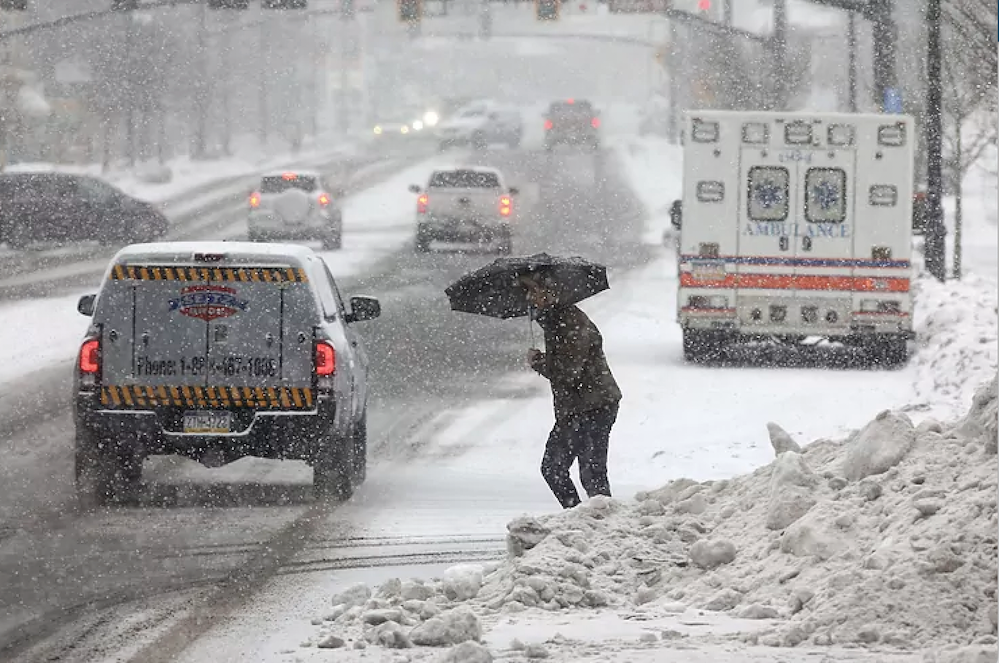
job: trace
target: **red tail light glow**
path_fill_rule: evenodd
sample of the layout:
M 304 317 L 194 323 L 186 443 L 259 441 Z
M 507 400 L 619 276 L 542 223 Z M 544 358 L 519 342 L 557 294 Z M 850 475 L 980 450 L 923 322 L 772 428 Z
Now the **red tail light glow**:
M 255 208 L 259 207 L 260 203 L 260 193 L 252 193 L 249 199 L 249 204 L 251 208 Z
M 512 209 L 512 202 L 510 196 L 501 196 L 499 204 L 499 211 L 501 216 L 506 217 L 510 216 Z
M 315 347 L 315 371 L 317 376 L 330 376 L 335 373 L 336 363 L 336 355 L 335 350 L 331 344 L 326 341 L 318 341 Z
M 600 124 L 600 119 L 595 117 L 591 119 L 591 126 L 594 128 L 599 128 Z
M 99 339 L 89 339 L 84 342 L 80 349 L 78 363 L 79 371 L 83 374 L 96 375 L 100 369 L 100 343 Z
M 325 207 L 330 204 L 330 197 L 324 193 L 319 195 L 318 201 L 321 206 Z
M 545 130 L 551 130 L 553 127 L 553 122 L 550 120 L 545 120 L 544 127 Z
M 417 202 L 417 214 L 426 214 L 428 209 L 429 198 L 427 194 L 423 194 L 418 197 Z

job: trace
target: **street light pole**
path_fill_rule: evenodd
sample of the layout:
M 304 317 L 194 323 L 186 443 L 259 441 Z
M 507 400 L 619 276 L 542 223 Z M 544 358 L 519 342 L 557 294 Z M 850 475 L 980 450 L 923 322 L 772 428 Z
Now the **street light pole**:
M 198 25 L 196 38 L 198 70 L 195 87 L 196 120 L 193 153 L 194 158 L 199 159 L 204 158 L 207 149 L 208 97 L 208 68 L 207 27 L 207 4 L 202 4 L 199 9 Z
M 773 99 L 769 102 L 770 110 L 785 110 L 788 104 L 787 73 L 787 28 L 788 24 L 786 0 L 773 0 L 773 35 L 770 42 L 772 63 L 773 81 Z
M 926 20 L 927 24 L 927 83 L 925 136 L 927 155 L 927 212 L 924 251 L 926 267 L 930 274 L 942 282 L 946 279 L 945 229 L 942 205 L 943 182 L 942 169 L 942 137 L 943 129 L 942 106 L 942 59 L 940 39 L 941 25 L 941 0 L 927 0 Z

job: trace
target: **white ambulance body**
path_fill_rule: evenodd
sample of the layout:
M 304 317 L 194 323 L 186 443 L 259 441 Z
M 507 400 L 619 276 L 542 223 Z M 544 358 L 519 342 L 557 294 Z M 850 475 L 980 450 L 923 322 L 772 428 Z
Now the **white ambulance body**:
M 688 111 L 685 117 L 684 175 L 679 253 L 678 321 L 683 328 L 685 357 L 692 360 L 716 356 L 728 342 L 766 338 L 795 341 L 818 336 L 866 347 L 888 365 L 906 362 L 906 340 L 912 338 L 911 258 L 914 125 L 911 117 L 901 115 L 711 111 Z

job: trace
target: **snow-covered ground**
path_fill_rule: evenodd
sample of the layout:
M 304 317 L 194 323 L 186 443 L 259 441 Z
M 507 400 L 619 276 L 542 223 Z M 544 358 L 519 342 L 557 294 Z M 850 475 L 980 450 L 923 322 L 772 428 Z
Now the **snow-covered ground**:
M 344 242 L 342 250 L 322 253 L 334 276 L 340 278 L 351 276 L 396 251 L 412 239 L 415 220 L 415 198 L 406 190 L 409 184 L 425 180 L 431 170 L 445 163 L 452 163 L 454 158 L 439 157 L 415 164 L 378 185 L 349 196 L 344 207 Z M 29 373 L 72 358 L 89 321 L 77 313 L 76 304 L 80 295 L 95 291 L 93 287 L 64 296 L 0 304 L 0 319 L 15 323 L 0 325 L 0 384 L 12 382 Z M 245 232 L 245 221 L 225 230 L 227 234 Z
M 960 282 L 919 282 L 917 323 L 921 341 L 908 367 L 897 371 L 800 368 L 709 368 L 683 364 L 673 312 L 676 267 L 672 248 L 663 247 L 661 259 L 632 274 L 611 274 L 612 289 L 582 305 L 604 332 L 606 353 L 626 396 L 611 441 L 610 469 L 616 500 L 596 499 L 571 512 L 517 521 L 518 516 L 556 511 L 536 467 L 552 416 L 543 384 L 527 372 L 509 377 L 509 389 L 535 392 L 440 414 L 425 425 L 432 437 L 417 458 L 390 459 L 374 468 L 353 500 L 335 512 L 329 527 L 350 534 L 344 540 L 317 542 L 292 562 L 295 573 L 277 575 L 242 612 L 230 616 L 186 652 L 180 661 L 396 661 L 459 663 L 540 658 L 574 663 L 596 656 L 607 663 L 789 661 L 995 661 L 996 530 L 995 387 L 977 400 L 970 420 L 951 426 L 971 406 L 971 392 L 996 375 L 995 252 L 968 252 L 969 277 Z M 611 145 L 651 214 L 646 241 L 661 247 L 666 207 L 677 195 L 680 176 L 675 147 L 618 136 Z M 993 205 L 967 216 L 968 237 L 995 238 Z M 974 645 L 978 649 L 917 654 L 915 648 L 949 644 Z M 416 575 L 443 577 L 444 581 L 394 581 Z

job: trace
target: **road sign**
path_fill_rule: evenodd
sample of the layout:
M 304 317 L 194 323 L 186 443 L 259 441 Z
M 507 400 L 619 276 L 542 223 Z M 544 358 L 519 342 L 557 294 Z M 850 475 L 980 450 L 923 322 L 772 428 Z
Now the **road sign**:
M 884 91 L 883 107 L 884 113 L 899 114 L 903 113 L 903 100 L 900 90 L 893 88 L 886 88 Z

